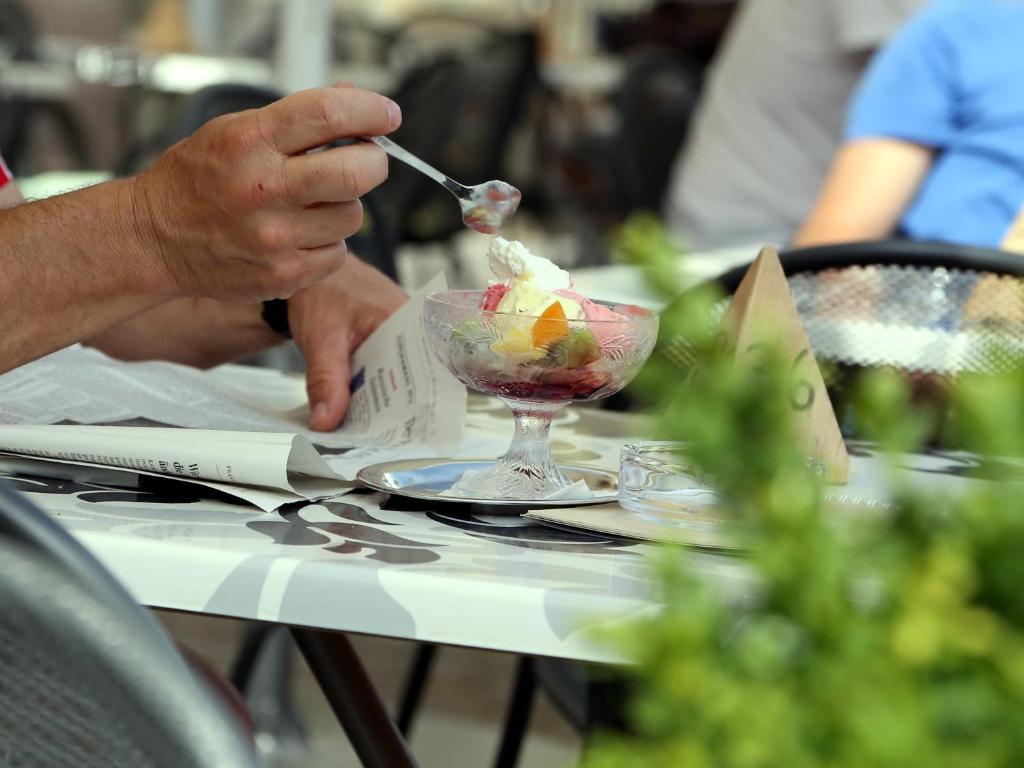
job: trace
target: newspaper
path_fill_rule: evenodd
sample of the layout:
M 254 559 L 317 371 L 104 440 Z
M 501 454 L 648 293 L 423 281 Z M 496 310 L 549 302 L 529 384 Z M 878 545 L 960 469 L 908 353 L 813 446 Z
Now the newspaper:
M 265 509 L 302 498 L 320 498 L 349 490 L 357 470 L 383 456 L 435 455 L 459 445 L 466 416 L 466 390 L 432 355 L 423 336 L 422 311 L 425 294 L 445 288 L 441 275 L 417 293 L 357 350 L 352 361 L 352 400 L 344 424 L 331 434 L 307 430 L 308 409 L 301 382 L 292 379 L 291 397 L 263 396 L 260 384 L 267 379 L 255 374 L 249 386 L 233 386 L 222 375 L 164 362 L 122 363 L 87 348 L 71 347 L 0 376 L 0 452 L 41 457 L 62 462 L 119 467 L 147 474 L 169 475 L 234 493 Z M 160 428 L 81 425 L 107 425 L 142 420 L 167 426 Z M 313 448 L 314 442 L 329 454 L 325 459 Z
M 283 433 L 264 433 L 111 426 L 9 426 L 0 426 L 0 452 L 12 456 L 41 458 L 51 464 L 122 469 L 149 476 L 166 476 L 202 485 L 240 498 L 267 512 L 291 502 L 331 497 L 348 492 L 353 487 L 334 472 L 305 437 Z

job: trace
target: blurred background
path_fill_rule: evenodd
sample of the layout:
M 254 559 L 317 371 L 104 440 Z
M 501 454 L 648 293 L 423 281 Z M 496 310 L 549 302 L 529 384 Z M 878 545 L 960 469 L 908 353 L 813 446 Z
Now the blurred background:
M 404 124 L 396 140 L 466 184 L 503 177 L 524 191 L 523 207 L 510 233 L 565 265 L 589 267 L 607 262 L 606 233 L 637 210 L 661 211 L 672 163 L 684 141 L 707 66 L 731 17 L 734 3 L 715 0 L 225 0 L 0 0 L 0 149 L 30 198 L 47 195 L 112 175 L 128 174 L 143 169 L 161 150 L 216 114 L 263 104 L 284 93 L 340 79 L 391 95 L 403 106 Z M 453 282 L 478 284 L 486 278 L 478 269 L 487 240 L 460 227 L 458 209 L 444 191 L 404 167 L 394 167 L 391 179 L 371 203 L 376 237 L 363 246 L 364 256 L 413 287 L 444 267 Z

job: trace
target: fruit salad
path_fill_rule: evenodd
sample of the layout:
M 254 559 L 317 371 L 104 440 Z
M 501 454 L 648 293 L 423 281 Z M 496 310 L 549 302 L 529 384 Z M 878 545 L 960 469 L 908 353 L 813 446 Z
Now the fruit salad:
M 574 292 L 570 274 L 547 259 L 531 254 L 521 243 L 495 236 L 487 256 L 495 278 L 483 294 L 479 316 L 465 320 L 452 330 L 453 366 L 472 378 L 475 385 L 500 395 L 530 399 L 589 399 L 603 395 L 612 378 L 606 359 L 623 346 L 631 318 L 629 307 L 613 309 Z

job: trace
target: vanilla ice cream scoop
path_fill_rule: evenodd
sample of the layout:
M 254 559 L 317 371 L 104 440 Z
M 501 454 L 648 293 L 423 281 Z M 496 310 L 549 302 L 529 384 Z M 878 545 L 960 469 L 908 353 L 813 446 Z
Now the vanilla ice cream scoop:
M 532 316 L 539 316 L 550 306 L 556 302 L 561 303 L 566 319 L 578 319 L 583 317 L 583 309 L 579 302 L 555 293 L 569 290 L 572 284 L 571 275 L 545 258 L 533 255 L 522 243 L 496 236 L 492 241 L 488 254 L 489 263 L 498 285 L 507 287 L 494 309 L 499 312 Z

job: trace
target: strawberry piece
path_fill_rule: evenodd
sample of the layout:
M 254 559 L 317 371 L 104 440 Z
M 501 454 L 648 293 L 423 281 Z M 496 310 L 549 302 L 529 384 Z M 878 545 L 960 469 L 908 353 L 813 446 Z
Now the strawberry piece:
M 499 303 L 506 293 L 510 290 L 510 286 L 506 283 L 497 283 L 489 286 L 485 292 L 481 309 L 485 311 L 496 311 Z

